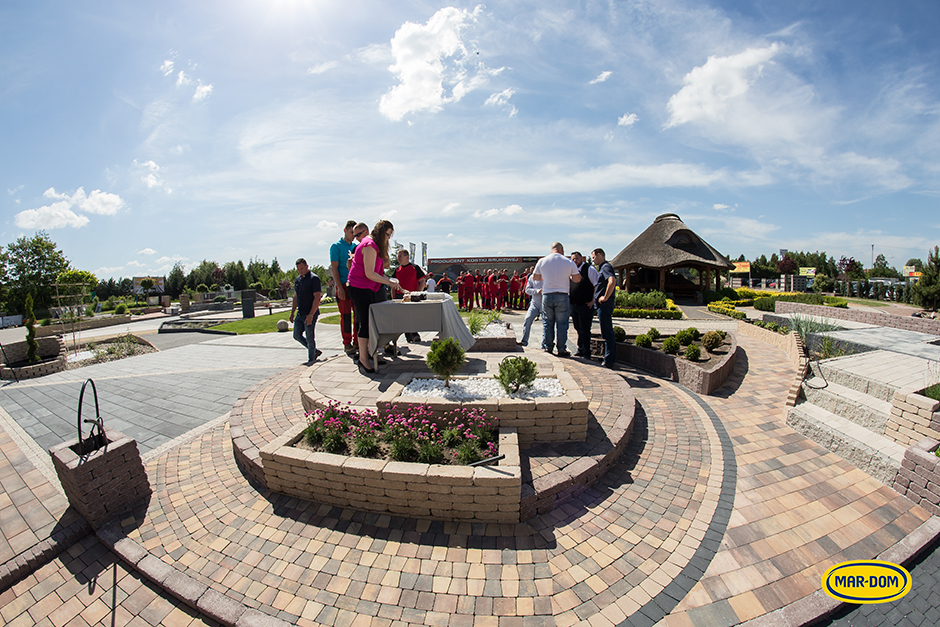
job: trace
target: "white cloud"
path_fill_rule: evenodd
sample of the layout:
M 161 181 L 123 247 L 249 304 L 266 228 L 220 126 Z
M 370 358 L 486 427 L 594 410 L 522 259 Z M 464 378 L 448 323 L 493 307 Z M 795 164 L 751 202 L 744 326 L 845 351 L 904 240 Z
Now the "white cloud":
M 514 95 L 515 90 L 511 88 L 507 88 L 501 92 L 490 95 L 484 103 L 484 106 L 505 107 L 508 103 L 509 99 Z M 514 105 L 509 105 L 507 109 L 511 118 L 513 116 L 518 112 Z
M 177 83 L 176 81 L 176 86 L 179 87 L 190 84 L 192 82 L 190 78 L 186 75 L 184 71 L 181 70 L 178 74 Z
M 76 214 L 70 209 L 71 204 L 67 201 L 61 201 L 35 209 L 27 209 L 15 215 L 15 223 L 18 228 L 31 230 L 38 229 L 51 229 L 69 227 L 80 228 L 88 224 L 89 220 L 86 216 Z
M 400 121 L 406 114 L 417 111 L 427 111 L 434 113 L 441 110 L 444 104 L 458 101 L 466 94 L 485 85 L 490 77 L 501 72 L 504 68 L 488 69 L 481 63 L 470 63 L 468 52 L 460 35 L 482 12 L 482 6 L 477 6 L 473 12 L 452 7 L 440 9 L 424 25 L 406 21 L 396 32 L 391 42 L 391 51 L 395 62 L 389 69 L 401 81 L 380 99 L 380 112 L 391 120 Z M 453 85 L 450 96 L 445 94 L 445 83 Z M 444 64 L 447 59 L 454 59 L 449 66 Z
M 330 221 L 326 220 L 321 220 L 317 225 L 317 230 L 334 230 L 338 229 L 339 225 L 337 222 Z
M 356 51 L 352 56 L 355 59 L 365 63 L 385 63 L 392 59 L 391 49 L 388 45 L 382 44 L 372 44 Z
M 8 189 L 7 191 L 10 196 L 14 195 L 26 187 L 22 184 L 12 189 Z
M 183 261 L 187 261 L 188 259 L 187 257 L 179 255 L 174 255 L 172 256 L 163 256 L 157 259 L 156 259 L 155 263 L 160 264 L 167 264 L 170 262 Z
M 595 78 L 590 81 L 589 80 L 589 84 L 595 84 L 604 82 L 612 75 L 612 71 L 603 71 Z
M 127 262 L 125 265 L 128 267 L 142 267 L 145 265 L 144 264 L 135 260 L 134 260 Z
M 735 211 L 738 205 L 732 207 L 726 204 L 720 203 L 713 204 L 713 209 L 720 212 L 730 213 Z
M 18 227 L 26 229 L 51 229 L 67 227 L 80 228 L 88 224 L 90 218 L 75 212 L 73 208 L 86 213 L 102 215 L 113 215 L 124 206 L 124 201 L 118 195 L 95 190 L 87 196 L 81 187 L 73 195 L 57 193 L 54 188 L 48 188 L 42 196 L 56 201 L 49 205 L 35 209 L 31 209 L 18 213 L 15 217 L 15 222 Z
M 453 202 L 446 205 L 442 211 L 443 214 L 451 214 L 462 204 L 459 202 Z
M 322 74 L 326 72 L 339 66 L 339 63 L 335 61 L 330 61 L 318 64 L 307 69 L 307 74 L 316 75 Z
M 213 88 L 212 84 L 204 85 L 200 79 L 199 81 L 192 99 L 197 102 L 203 100 L 207 98 L 211 95 Z
M 160 67 L 160 71 L 165 75 L 163 76 L 168 76 L 173 73 L 174 69 L 174 61 L 170 60 L 165 60 Z
M 124 266 L 117 266 L 115 267 L 101 267 L 95 270 L 95 276 L 101 277 L 104 275 L 111 275 L 115 273 L 120 270 L 122 270 Z
M 150 248 L 145 248 L 143 249 L 138 251 L 137 254 L 144 255 L 153 255 L 157 252 L 154 249 Z
M 636 123 L 639 119 L 637 115 L 633 113 L 625 114 L 618 118 L 618 126 L 625 126 L 629 127 Z
M 140 178 L 146 184 L 148 188 L 160 187 L 163 186 L 163 181 L 159 174 L 160 166 L 151 160 L 141 163 L 135 159 L 133 163 L 136 167 L 144 171 Z
M 685 86 L 670 98 L 667 106 L 670 116 L 664 127 L 669 128 L 689 122 L 722 119 L 730 101 L 745 94 L 762 71 L 763 64 L 770 62 L 783 48 L 780 44 L 774 43 L 767 47 L 761 48 L 749 48 L 738 54 L 724 57 L 710 56 L 704 65 L 693 68 L 683 79 Z
M 486 219 L 495 217 L 501 215 L 510 216 L 519 214 L 524 212 L 523 208 L 517 204 L 511 204 L 504 208 L 494 208 L 482 211 L 476 211 L 471 215 L 475 218 L 479 218 Z

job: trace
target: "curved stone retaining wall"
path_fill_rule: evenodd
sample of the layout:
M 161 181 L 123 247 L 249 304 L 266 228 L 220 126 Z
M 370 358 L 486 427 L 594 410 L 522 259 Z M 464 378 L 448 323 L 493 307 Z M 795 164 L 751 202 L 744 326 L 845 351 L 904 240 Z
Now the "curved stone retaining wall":
M 879 311 L 864 311 L 856 309 L 847 309 L 783 301 L 779 300 L 775 303 L 775 313 L 800 313 L 815 316 L 847 320 L 880 326 L 902 329 L 933 335 L 940 335 L 940 320 L 900 316 Z
M 58 323 L 36 327 L 37 337 L 46 337 L 60 334 L 71 333 L 73 329 L 77 331 L 100 328 L 130 323 L 131 321 L 131 314 L 89 318 L 74 324 L 66 324 Z
M 297 424 L 259 450 L 268 489 L 290 495 L 332 505 L 400 516 L 467 522 L 515 523 L 520 521 L 521 471 L 516 430 L 500 427 L 499 452 L 506 456 L 497 466 L 472 467 L 398 462 L 307 451 L 294 446 L 302 437 L 307 424 Z
M 63 371 L 67 369 L 66 349 L 62 337 L 37 337 L 38 353 L 41 358 L 55 357 L 55 359 L 38 364 L 12 368 L 5 363 L 0 366 L 0 379 L 15 379 L 20 380 L 36 378 L 45 375 Z M 19 342 L 3 345 L 3 353 L 10 363 L 15 363 L 26 360 L 28 348 L 26 340 Z

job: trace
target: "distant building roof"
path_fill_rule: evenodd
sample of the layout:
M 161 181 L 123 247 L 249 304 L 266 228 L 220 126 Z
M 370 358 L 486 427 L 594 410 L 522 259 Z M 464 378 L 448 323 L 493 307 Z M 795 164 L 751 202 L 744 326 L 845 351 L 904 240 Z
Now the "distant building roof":
M 618 269 L 630 266 L 639 266 L 656 269 L 682 267 L 704 267 L 720 269 L 733 269 L 734 265 L 684 224 L 677 214 L 664 214 L 657 217 L 648 228 L 611 260 L 613 267 Z

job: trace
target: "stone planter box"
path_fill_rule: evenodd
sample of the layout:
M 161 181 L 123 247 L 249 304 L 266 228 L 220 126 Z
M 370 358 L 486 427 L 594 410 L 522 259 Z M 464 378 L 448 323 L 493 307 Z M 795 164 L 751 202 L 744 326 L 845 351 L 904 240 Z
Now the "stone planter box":
M 152 492 L 141 458 L 136 441 L 115 430 L 104 428 L 105 445 L 79 457 L 78 438 L 73 439 L 53 447 L 49 450 L 56 472 L 70 504 L 96 529 L 112 518 L 125 514 L 137 506 L 148 503 Z
M 514 429 L 500 426 L 499 451 L 506 457 L 496 466 L 476 467 L 407 463 L 307 451 L 293 446 L 302 438 L 306 423 L 295 425 L 260 449 L 265 482 L 269 490 L 322 503 L 365 511 L 401 516 L 463 522 L 520 523 L 521 471 L 517 435 Z
M 924 438 L 909 448 L 905 452 L 901 467 L 895 480 L 894 489 L 923 507 L 934 516 L 940 516 L 940 458 L 935 454 L 940 443 L 936 438 Z
M 0 379 L 14 379 L 19 380 L 30 379 L 66 370 L 67 366 L 66 351 L 62 337 L 36 337 L 40 359 L 55 358 L 51 360 L 31 365 L 12 368 L 6 363 L 0 365 Z M 26 341 L 8 344 L 3 347 L 4 353 L 11 363 L 17 363 L 26 360 L 28 347 Z
M 376 403 L 379 416 L 385 417 L 391 407 L 414 406 L 423 405 L 429 407 L 434 417 L 440 417 L 449 412 L 462 407 L 482 410 L 495 419 L 500 427 L 515 428 L 518 433 L 518 444 L 523 450 L 539 442 L 582 441 L 586 438 L 589 412 L 587 399 L 570 375 L 564 371 L 556 375 L 564 390 L 564 396 L 531 400 L 502 398 L 468 401 L 453 401 L 442 398 L 423 398 L 402 396 L 402 392 L 415 375 L 404 374 L 381 395 Z M 466 379 L 466 376 L 458 376 L 451 379 Z
M 638 347 L 634 344 L 617 342 L 617 361 L 624 362 L 653 373 L 660 377 L 676 381 L 696 393 L 706 395 L 710 394 L 724 384 L 734 367 L 737 350 L 737 343 L 734 333 L 729 333 L 730 346 L 726 355 L 715 364 L 706 369 L 684 359 L 655 350 Z M 604 355 L 604 340 L 595 335 L 591 340 L 592 352 L 596 355 Z
M 475 344 L 466 352 L 511 352 L 519 350 L 517 343 L 515 334 L 510 323 L 499 323 L 505 325 L 505 334 L 501 337 L 478 337 L 474 336 Z

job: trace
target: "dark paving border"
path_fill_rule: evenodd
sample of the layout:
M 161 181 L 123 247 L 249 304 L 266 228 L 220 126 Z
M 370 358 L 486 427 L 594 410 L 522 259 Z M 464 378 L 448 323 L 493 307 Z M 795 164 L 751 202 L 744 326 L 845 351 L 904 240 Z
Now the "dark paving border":
M 723 457 L 722 482 L 716 510 L 702 541 L 692 558 L 677 577 L 658 594 L 638 610 L 621 622 L 617 627 L 651 627 L 667 616 L 701 579 L 719 549 L 730 519 L 733 508 L 737 481 L 737 467 L 732 442 L 720 419 L 713 409 L 698 395 L 679 385 L 674 386 L 689 395 L 705 412 L 711 420 L 719 438 Z M 724 601 L 701 607 L 701 611 L 712 614 L 721 612 Z M 722 619 L 716 614 L 710 624 L 716 624 Z M 730 610 L 730 616 L 735 617 L 734 612 Z

